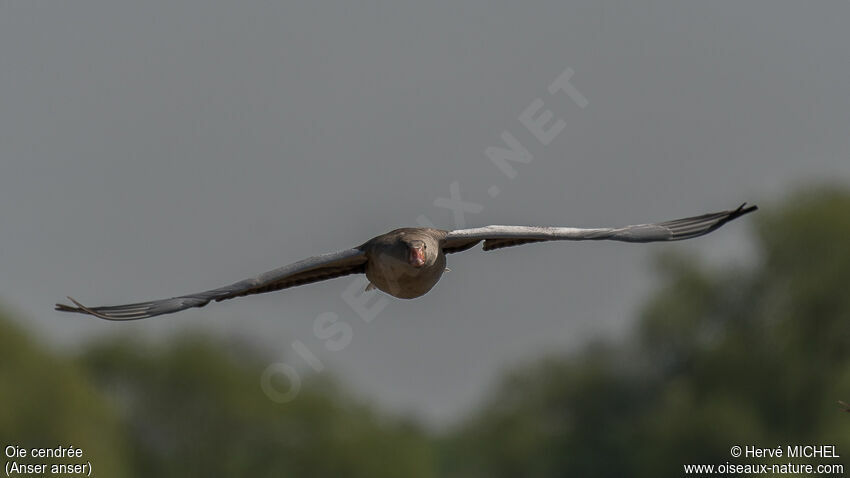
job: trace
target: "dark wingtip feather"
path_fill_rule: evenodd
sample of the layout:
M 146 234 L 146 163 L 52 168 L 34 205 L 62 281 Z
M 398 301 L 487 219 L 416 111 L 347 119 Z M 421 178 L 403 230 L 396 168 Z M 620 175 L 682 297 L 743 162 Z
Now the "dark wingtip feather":
M 730 221 L 733 221 L 738 218 L 754 211 L 758 211 L 759 207 L 754 204 L 748 207 L 746 202 L 737 207 L 739 208 L 732 211 L 730 211 L 728 216 L 727 216 L 720 221 L 718 221 L 717 225 L 714 230 Z
M 54 310 L 58 311 L 67 312 L 80 312 L 79 310 L 73 307 L 60 303 L 56 303 L 58 304 L 55 304 Z
M 657 225 L 667 228 L 672 234 L 669 240 L 683 240 L 701 236 L 716 230 L 729 222 L 758 209 L 757 205 L 747 206 L 747 203 L 743 203 L 737 209 L 707 214 L 660 223 Z
M 61 303 L 57 303 L 55 306 L 55 310 L 60 311 L 66 312 L 85 313 L 83 310 L 76 307 L 73 307 L 66 304 Z M 76 300 L 70 297 L 65 297 L 73 303 L 78 304 Z
M 743 202 L 739 207 L 734 210 L 726 211 L 726 216 L 719 223 L 724 224 L 737 218 L 752 212 L 759 208 L 755 205 L 747 206 L 747 202 Z
M 114 320 L 110 317 L 102 314 L 98 312 L 83 305 L 71 297 L 67 297 L 70 301 L 74 303 L 81 312 L 87 313 L 96 317 L 101 318 L 107 320 Z
M 122 320 L 105 315 L 83 305 L 72 297 L 69 296 L 66 298 L 78 307 L 72 307 L 65 304 L 57 303 L 55 307 L 56 311 L 71 312 L 91 315 L 106 320 Z
M 747 203 L 745 202 L 730 215 L 730 220 L 744 215 L 754 211 L 758 210 L 758 205 L 752 205 L 747 208 Z
M 741 204 L 738 208 L 733 211 L 730 211 L 727 217 L 720 221 L 717 226 L 718 227 L 737 218 L 758 210 L 758 206 L 756 205 L 747 206 L 747 202 Z

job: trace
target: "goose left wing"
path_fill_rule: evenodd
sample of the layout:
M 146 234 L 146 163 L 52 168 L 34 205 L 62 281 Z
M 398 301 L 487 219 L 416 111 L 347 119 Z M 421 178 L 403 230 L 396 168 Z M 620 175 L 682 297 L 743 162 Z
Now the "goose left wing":
M 639 243 L 683 240 L 701 236 L 710 233 L 730 221 L 756 210 L 757 206 L 748 206 L 744 203 L 736 209 L 657 223 L 633 225 L 616 228 L 583 228 L 561 227 L 511 226 L 493 225 L 479 228 L 455 230 L 448 233 L 442 249 L 446 253 L 459 252 L 470 248 L 484 240 L 484 251 L 536 242 L 563 240 L 579 241 L 586 240 L 608 240 Z

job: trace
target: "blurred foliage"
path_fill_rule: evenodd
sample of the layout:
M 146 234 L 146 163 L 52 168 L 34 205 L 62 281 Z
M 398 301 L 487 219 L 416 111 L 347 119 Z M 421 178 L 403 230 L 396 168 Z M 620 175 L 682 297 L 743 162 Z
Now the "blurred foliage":
M 683 464 L 736 462 L 728 455 L 731 445 L 770 447 L 792 444 L 834 444 L 845 457 L 850 453 L 850 419 L 837 408 L 837 399 L 850 399 L 850 192 L 837 188 L 824 188 L 797 194 L 776 207 L 768 207 L 747 218 L 755 222 L 756 257 L 753 263 L 712 269 L 681 253 L 667 253 L 657 260 L 662 284 L 641 311 L 634 333 L 621 344 L 593 345 L 572 356 L 548 358 L 509 374 L 492 394 L 493 398 L 442 445 L 445 476 L 636 476 L 681 475 Z
M 267 362 L 239 348 L 225 347 L 211 339 L 195 336 L 178 337 L 169 347 L 154 349 L 129 340 L 109 342 L 94 346 L 81 359 L 100 387 L 122 409 L 132 450 L 131 463 L 138 476 L 178 477 L 193 476 L 290 476 L 333 477 L 430 476 L 434 461 L 424 434 L 414 425 L 382 417 L 350 399 L 328 382 L 317 379 L 305 381 L 296 399 L 283 405 L 271 401 L 261 390 L 260 377 Z
M 434 476 L 435 458 L 427 436 L 415 423 L 384 417 L 353 400 L 327 380 L 305 378 L 297 399 L 283 405 L 270 401 L 260 388 L 260 377 L 268 361 L 251 355 L 248 351 L 201 336 L 179 336 L 167 345 L 158 347 L 125 338 L 113 338 L 91 345 L 74 364 L 64 363 L 33 346 L 18 330 L 0 317 L 0 345 L 4 351 L 0 369 L 0 443 L 4 446 L 17 444 L 26 447 L 79 446 L 94 465 L 95 475 L 112 477 L 263 476 L 357 477 Z M 21 459 L 20 463 L 52 463 L 58 460 Z
M 47 353 L 42 346 L 33 342 L 17 327 L 0 315 L 0 348 L 2 355 L 0 362 L 0 447 L 19 446 L 25 448 L 54 448 L 58 446 L 72 446 L 83 449 L 84 454 L 93 464 L 99 476 L 126 476 L 126 445 L 117 412 L 91 383 L 88 376 L 75 364 Z M 44 461 L 25 458 L 14 461 L 20 464 L 39 463 Z M 63 460 L 64 463 L 84 463 L 84 460 Z
M 728 455 L 731 445 L 834 444 L 845 457 L 850 453 L 850 417 L 838 408 L 837 399 L 850 399 L 850 191 L 824 188 L 800 194 L 747 218 L 755 227 L 755 258 L 745 264 L 711 268 L 682 253 L 667 253 L 657 260 L 661 284 L 642 309 L 631 335 L 619 343 L 594 343 L 575 354 L 546 357 L 508 373 L 477 411 L 454 430 L 440 435 L 429 434 L 411 422 L 382 416 L 320 376 L 305 380 L 298 399 L 280 406 L 263 395 L 258 380 L 267 361 L 248 350 L 201 336 L 181 336 L 161 346 L 115 337 L 91 345 L 75 360 L 64 360 L 44 350 L 0 317 L 0 440 L 29 447 L 72 444 L 84 448 L 101 476 L 415 476 L 640 476 L 681 475 L 682 464 L 737 462 Z

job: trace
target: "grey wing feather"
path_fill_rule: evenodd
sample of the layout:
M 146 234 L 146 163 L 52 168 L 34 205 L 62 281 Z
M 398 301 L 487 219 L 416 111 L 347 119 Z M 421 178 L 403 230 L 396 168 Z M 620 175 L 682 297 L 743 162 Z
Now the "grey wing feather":
M 56 310 L 87 314 L 108 320 L 136 320 L 175 312 L 194 307 L 203 307 L 211 301 L 220 301 L 246 295 L 264 293 L 351 274 L 364 272 L 367 259 L 365 252 L 356 248 L 312 257 L 223 287 L 202 292 L 160 300 L 115 306 L 91 307 L 84 306 L 72 298 L 68 297 L 77 307 L 61 304 L 56 304 Z
M 489 226 L 478 228 L 451 231 L 447 236 L 443 248 L 446 253 L 458 252 L 471 247 L 484 240 L 484 251 L 528 243 L 557 240 L 610 240 L 640 243 L 662 241 L 673 241 L 694 238 L 711 232 L 728 222 L 757 209 L 755 205 L 747 207 L 745 203 L 736 209 L 658 223 L 634 225 L 618 228 L 590 228 L 515 226 Z

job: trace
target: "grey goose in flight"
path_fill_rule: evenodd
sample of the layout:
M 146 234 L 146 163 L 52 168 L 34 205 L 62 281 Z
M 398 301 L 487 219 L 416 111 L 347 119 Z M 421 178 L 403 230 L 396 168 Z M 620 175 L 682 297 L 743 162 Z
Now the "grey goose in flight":
M 682 240 L 701 236 L 717 229 L 725 223 L 758 209 L 745 203 L 736 209 L 659 223 L 635 225 L 618 228 L 575 228 L 569 227 L 491 226 L 450 231 L 431 228 L 401 228 L 378 236 L 355 248 L 312 257 L 217 289 L 159 300 L 116 306 L 86 307 L 72 298 L 68 298 L 76 307 L 63 304 L 56 304 L 56 310 L 93 315 L 103 319 L 120 321 L 141 319 L 175 312 L 194 307 L 203 307 L 211 301 L 221 301 L 247 295 L 269 292 L 357 273 L 364 273 L 373 286 L 395 297 L 409 299 L 424 295 L 437 283 L 446 268 L 446 255 L 467 250 L 481 242 L 485 251 L 535 242 L 562 240 L 609 240 L 638 243 Z

